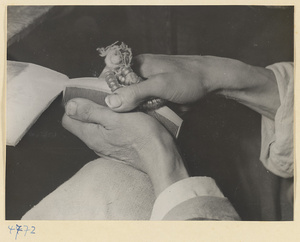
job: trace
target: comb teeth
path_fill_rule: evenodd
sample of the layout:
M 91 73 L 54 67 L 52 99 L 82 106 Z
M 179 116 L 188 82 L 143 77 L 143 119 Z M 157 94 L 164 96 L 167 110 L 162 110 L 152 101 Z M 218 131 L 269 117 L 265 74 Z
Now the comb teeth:
M 142 111 L 146 111 L 155 110 L 165 105 L 166 101 L 162 99 L 158 98 L 155 98 L 151 99 L 145 102 L 140 105 L 140 110 Z

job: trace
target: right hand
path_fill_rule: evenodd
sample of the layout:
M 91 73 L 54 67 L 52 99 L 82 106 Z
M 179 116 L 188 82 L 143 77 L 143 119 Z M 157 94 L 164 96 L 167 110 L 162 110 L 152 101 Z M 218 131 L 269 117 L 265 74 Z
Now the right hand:
M 159 55 L 143 54 L 134 58 L 134 68 L 137 74 L 147 79 L 146 81 L 116 90 L 113 95 L 109 95 L 106 100 L 106 102 L 111 109 L 118 112 L 130 111 L 136 107 L 142 102 L 152 97 L 158 97 L 175 103 L 182 104 L 190 103 L 198 100 L 204 96 L 210 89 L 205 85 L 205 77 L 200 69 L 202 57 L 200 56 L 177 56 Z
M 62 123 L 63 127 L 68 130 L 79 138 L 100 156 L 104 156 L 121 160 L 134 167 L 148 174 L 152 182 L 156 196 L 168 186 L 180 180 L 188 177 L 183 161 L 177 149 L 173 139 L 166 129 L 154 118 L 141 112 L 123 113 L 117 113 L 107 108 L 85 99 L 77 98 L 69 101 L 65 107 L 66 113 L 63 118 Z

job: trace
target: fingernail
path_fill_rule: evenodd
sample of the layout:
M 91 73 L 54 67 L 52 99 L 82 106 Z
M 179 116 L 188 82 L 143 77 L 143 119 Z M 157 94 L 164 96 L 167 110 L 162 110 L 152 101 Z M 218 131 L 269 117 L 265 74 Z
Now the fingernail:
M 115 94 L 116 95 L 110 95 L 105 98 L 105 101 L 107 105 L 111 108 L 116 108 L 120 107 L 122 103 L 119 95 Z
M 72 101 L 71 101 L 67 103 L 66 108 L 66 114 L 69 115 L 74 115 L 76 114 L 77 106 L 76 102 Z

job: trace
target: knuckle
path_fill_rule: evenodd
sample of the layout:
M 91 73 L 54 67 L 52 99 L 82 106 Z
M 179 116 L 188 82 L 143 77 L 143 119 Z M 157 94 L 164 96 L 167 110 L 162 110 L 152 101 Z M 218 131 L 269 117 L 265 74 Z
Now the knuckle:
M 146 61 L 153 59 L 153 56 L 155 55 L 151 54 L 140 54 L 135 57 L 135 58 L 138 63 L 142 64 Z
M 145 58 L 145 54 L 140 54 L 134 57 L 134 61 L 138 63 L 143 63 L 143 62 Z
M 82 106 L 81 109 L 80 115 L 83 120 L 90 121 L 91 119 L 91 117 L 95 111 L 95 108 L 90 104 L 86 104 Z
M 140 89 L 140 85 L 136 84 L 137 85 L 134 85 L 129 88 L 128 89 L 128 94 L 126 96 L 127 100 L 125 101 L 133 102 L 131 101 L 135 101 L 136 98 L 140 96 L 141 91 Z
M 103 138 L 102 131 L 98 126 L 93 124 L 93 132 L 85 132 L 82 134 L 84 141 L 89 148 L 97 152 L 100 152 L 100 150 L 103 145 Z M 92 125 L 91 123 L 90 125 Z
M 152 63 L 156 63 L 154 61 L 154 55 L 152 54 L 140 54 L 135 58 L 136 68 L 137 71 L 142 77 L 147 78 L 152 73 L 151 68 Z
M 143 91 L 143 87 L 142 89 L 141 85 L 137 84 L 138 85 L 133 85 L 132 88 L 131 87 L 127 96 L 127 100 L 126 101 L 131 108 L 134 108 L 142 102 L 149 96 L 148 92 Z
M 143 64 L 145 64 L 147 66 L 152 63 L 154 63 L 157 58 L 157 56 L 153 54 L 143 54 L 142 61 L 143 59 Z
M 132 85 L 129 87 L 123 88 L 119 93 L 122 100 L 122 103 L 123 107 L 131 107 L 133 104 L 133 106 L 137 104 L 139 92 L 139 84 L 134 84 L 136 85 Z M 112 114 L 113 118 L 116 118 L 115 113 Z

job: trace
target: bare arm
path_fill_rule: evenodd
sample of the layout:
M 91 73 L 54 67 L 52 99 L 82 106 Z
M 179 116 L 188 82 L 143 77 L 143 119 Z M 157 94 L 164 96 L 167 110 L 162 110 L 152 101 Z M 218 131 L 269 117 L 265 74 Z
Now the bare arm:
M 228 98 L 234 99 L 265 116 L 273 119 L 280 103 L 277 85 L 274 75 L 271 70 L 264 68 L 252 66 L 239 61 L 227 58 L 208 56 L 177 56 L 155 55 L 141 55 L 136 58 L 136 72 L 148 80 L 135 85 L 117 90 L 114 95 L 109 96 L 106 101 L 109 106 L 115 111 L 120 112 L 131 110 L 144 100 L 152 96 L 163 98 L 173 102 L 182 104 L 194 102 L 211 92 L 216 92 Z
M 265 68 L 248 65 L 242 62 L 236 60 L 216 57 L 203 57 L 203 61 L 200 65 L 207 79 L 206 82 L 212 83 L 206 85 L 210 86 L 210 91 L 216 91 L 228 98 L 233 99 L 245 105 L 263 115 L 269 118 L 273 119 L 280 104 L 279 93 L 274 73 L 270 70 Z

